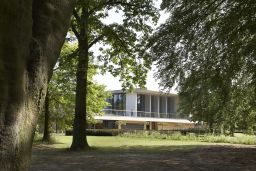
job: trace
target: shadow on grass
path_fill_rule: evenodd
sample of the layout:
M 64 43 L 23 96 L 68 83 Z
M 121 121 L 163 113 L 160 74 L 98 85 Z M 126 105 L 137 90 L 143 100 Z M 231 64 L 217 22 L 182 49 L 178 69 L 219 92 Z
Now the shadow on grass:
M 82 155 L 91 155 L 95 156 L 99 155 L 103 155 L 132 154 L 145 155 L 149 154 L 151 155 L 155 154 L 164 155 L 171 152 L 177 153 L 182 152 L 191 152 L 191 151 L 209 147 L 209 145 L 185 145 L 155 146 L 157 145 L 151 146 L 145 146 L 141 145 L 133 146 L 127 146 L 125 145 L 117 147 L 103 147 L 91 146 L 89 149 L 77 151 L 70 150 L 70 148 L 57 148 L 53 145 L 45 144 L 40 143 L 42 144 L 35 144 L 33 147 L 33 152 L 35 155 L 39 153 L 43 153 L 46 155 L 55 153 L 57 155 L 61 153 L 66 153 L 67 156 L 68 154 L 75 155 L 73 154 Z
M 35 140 L 34 138 L 33 144 L 37 145 L 40 144 L 52 145 L 61 144 L 66 144 L 64 143 L 59 141 L 54 138 L 52 138 L 48 141 L 43 141 L 42 138 L 36 138 Z
M 31 171 L 58 171 L 99 170 L 143 170 L 171 170 L 196 170 L 252 170 L 255 168 L 256 152 L 255 148 L 243 146 L 241 148 L 233 146 L 211 145 L 181 145 L 159 146 L 143 146 L 143 145 L 111 147 L 102 147 L 92 146 L 89 150 L 83 151 L 71 151 L 67 148 L 57 148 L 53 145 L 38 144 L 40 145 L 34 145 L 33 151 Z
M 56 142 L 58 141 L 47 143 L 49 142 L 47 142 L 38 141 L 34 143 L 33 148 L 35 151 L 40 150 L 45 150 L 54 152 L 61 152 L 82 153 L 89 153 L 87 152 L 94 153 L 118 153 L 122 152 L 122 153 L 126 152 L 143 153 L 161 153 L 175 151 L 184 151 L 182 152 L 197 150 L 208 148 L 209 149 L 223 148 L 228 149 L 240 148 L 245 149 L 256 149 L 256 146 L 241 145 L 241 146 L 237 145 L 227 144 L 199 144 L 187 145 L 189 144 L 183 145 L 185 144 L 177 145 L 151 145 L 153 146 L 145 145 L 132 145 L 110 146 L 90 146 L 88 149 L 75 151 L 69 149 L 71 148 L 67 147 L 61 147 L 58 145 L 63 145 L 67 143 Z
M 171 146 L 173 145 L 167 146 L 155 146 L 157 145 L 151 146 L 146 146 L 140 145 L 134 146 L 130 146 L 122 145 L 124 146 L 114 147 L 90 147 L 95 151 L 104 152 L 108 153 L 109 152 L 118 152 L 116 153 L 123 152 L 130 152 L 147 153 L 160 153 L 168 151 L 168 152 L 171 151 L 179 150 L 184 151 L 191 150 L 197 148 L 202 148 L 206 146 L 207 145 L 177 145 Z

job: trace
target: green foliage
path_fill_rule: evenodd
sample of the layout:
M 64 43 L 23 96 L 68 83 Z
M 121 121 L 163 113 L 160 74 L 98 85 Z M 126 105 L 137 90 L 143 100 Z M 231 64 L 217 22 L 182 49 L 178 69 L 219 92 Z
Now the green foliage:
M 63 47 L 61 53 L 61 55 L 57 64 L 54 70 L 54 72 L 50 82 L 48 86 L 49 88 L 50 110 L 51 120 L 56 122 L 59 128 L 66 129 L 68 129 L 72 124 L 74 110 L 75 92 L 75 73 L 76 69 L 75 67 L 77 62 L 76 60 L 76 56 L 74 50 L 75 49 L 77 45 L 75 44 L 70 44 L 66 43 Z
M 75 78 L 77 59 L 77 51 L 76 53 L 77 44 L 69 43 L 65 43 L 61 52 L 60 58 L 56 66 L 51 80 L 49 84 L 50 106 L 50 115 L 51 120 L 57 123 L 58 128 L 63 130 L 72 128 L 75 106 L 75 94 L 76 78 Z M 93 117 L 96 114 L 102 114 L 102 110 L 109 104 L 105 101 L 111 94 L 105 90 L 105 86 L 97 83 L 93 80 L 93 75 L 97 74 L 97 70 L 95 66 L 89 64 L 88 75 L 88 87 L 87 92 L 88 90 L 87 99 L 87 119 L 88 123 L 94 123 L 96 122 Z M 43 120 L 43 118 L 40 119 Z
M 161 25 L 151 40 L 152 49 L 159 73 L 157 75 L 161 82 L 162 87 L 169 89 L 177 82 L 181 98 L 180 113 L 193 114 L 193 120 L 207 122 L 211 129 L 215 128 L 222 129 L 232 134 L 235 129 L 241 129 L 250 130 L 255 129 L 256 111 L 255 105 L 256 89 L 256 52 L 255 48 L 256 38 L 255 34 L 256 30 L 255 14 L 256 8 L 256 2 L 252 0 L 246 1 L 242 1 L 236 0 L 232 1 L 212 0 L 208 1 L 192 0 L 164 0 L 161 7 L 171 13 L 170 17 L 165 24 Z
M 94 123 L 96 122 L 93 117 L 96 114 L 103 114 L 102 109 L 109 105 L 105 100 L 111 96 L 111 93 L 106 91 L 105 87 L 106 86 L 91 82 L 88 84 L 88 88 L 87 105 L 87 119 L 90 123 Z
M 202 138 L 201 137 L 201 141 L 216 143 L 225 143 L 240 144 L 255 145 L 256 143 L 256 139 L 255 135 L 248 135 L 232 136 L 226 136 L 222 135 L 218 136 L 209 135 L 207 136 L 206 136 Z
M 122 83 L 123 88 L 131 89 L 138 85 L 143 87 L 146 83 L 145 81 L 147 72 L 151 65 L 151 61 L 146 47 L 145 46 L 148 38 L 152 31 L 151 25 L 156 23 L 158 19 L 158 11 L 154 6 L 153 0 L 113 0 L 109 1 L 101 0 L 80 0 L 74 12 L 72 20 L 72 30 L 79 42 L 83 42 L 85 36 L 88 41 L 90 56 L 93 61 L 97 61 L 102 73 L 109 72 L 115 77 L 119 76 Z M 111 23 L 105 22 L 111 12 L 115 12 L 116 16 L 122 18 L 122 22 L 118 24 L 115 20 Z M 100 53 L 97 57 L 90 49 L 95 44 L 100 43 L 99 49 Z

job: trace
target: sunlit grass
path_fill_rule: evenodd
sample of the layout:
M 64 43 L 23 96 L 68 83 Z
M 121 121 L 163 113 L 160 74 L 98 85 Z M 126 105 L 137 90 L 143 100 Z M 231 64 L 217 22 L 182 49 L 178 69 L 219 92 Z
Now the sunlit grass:
M 163 135 L 157 134 L 153 134 L 145 136 L 136 134 L 136 135 L 131 134 L 127 134 L 122 136 L 88 136 L 87 139 L 90 147 L 95 148 L 101 148 L 105 149 L 110 148 L 116 148 L 120 147 L 125 148 L 132 148 L 136 147 L 147 148 L 160 146 L 163 147 L 171 147 L 172 149 L 179 148 L 191 148 L 197 146 L 203 146 L 233 144 L 241 144 L 256 145 L 256 137 L 254 136 L 240 134 L 233 137 L 221 135 L 221 136 L 206 135 L 202 136 L 196 136 L 192 134 L 185 136 L 178 134 L 174 134 L 170 136 Z M 34 143 L 40 143 L 55 148 L 70 148 L 72 141 L 72 136 L 66 136 L 56 134 L 58 135 L 52 135 L 52 139 L 51 143 L 43 143 L 39 141 L 39 137 Z
M 212 144 L 206 142 L 186 141 L 176 141 L 164 139 L 160 139 L 142 138 L 137 138 L 133 137 L 133 138 L 129 137 L 111 136 L 89 136 L 87 137 L 89 145 L 93 148 L 103 148 L 110 147 L 108 148 L 123 147 L 134 147 L 138 146 L 143 147 L 166 146 L 191 146 L 206 145 L 210 145 Z M 72 136 L 57 135 L 53 135 L 54 143 L 50 144 L 47 145 L 56 148 L 69 148 L 72 142 Z

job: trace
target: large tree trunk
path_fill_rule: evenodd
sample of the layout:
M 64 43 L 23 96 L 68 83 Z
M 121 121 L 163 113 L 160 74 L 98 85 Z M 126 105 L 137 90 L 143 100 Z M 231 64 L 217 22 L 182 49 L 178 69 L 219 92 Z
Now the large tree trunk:
M 83 7 L 82 12 L 80 27 L 80 37 L 78 37 L 79 45 L 79 54 L 77 67 L 76 78 L 76 98 L 75 111 L 75 115 L 73 127 L 73 139 L 71 147 L 72 150 L 76 150 L 85 149 L 89 147 L 86 136 L 86 114 L 87 82 L 87 76 L 89 59 L 88 48 L 88 9 Z
M 42 141 L 49 142 L 50 142 L 50 117 L 49 105 L 50 101 L 49 95 L 49 91 L 47 89 L 46 98 L 45 96 L 44 111 L 44 128 L 43 137 Z
M 48 82 L 64 41 L 65 36 L 67 31 L 72 10 L 75 4 L 75 0 L 2 0 L 0 7 L 0 93 L 0 165 L 1 171 L 27 171 L 30 165 L 31 151 L 33 136 L 38 116 L 44 102 Z

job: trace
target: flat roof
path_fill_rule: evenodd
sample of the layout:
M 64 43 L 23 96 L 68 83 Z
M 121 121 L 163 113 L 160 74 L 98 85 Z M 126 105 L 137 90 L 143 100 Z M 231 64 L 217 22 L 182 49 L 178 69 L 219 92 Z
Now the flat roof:
M 164 118 L 156 118 L 142 117 L 138 117 L 116 116 L 94 116 L 94 119 L 99 120 L 112 120 L 125 121 L 129 121 L 146 122 L 155 122 L 172 123 L 179 123 L 190 124 L 195 123 L 186 119 L 180 119 Z
M 161 95 L 174 96 L 178 96 L 177 94 L 165 92 L 159 91 L 150 90 L 139 88 L 135 89 L 130 93 L 136 93 L 145 94 L 152 94 Z M 122 90 L 112 90 L 109 92 L 114 93 L 129 93 L 129 92 L 126 91 L 126 92 Z

